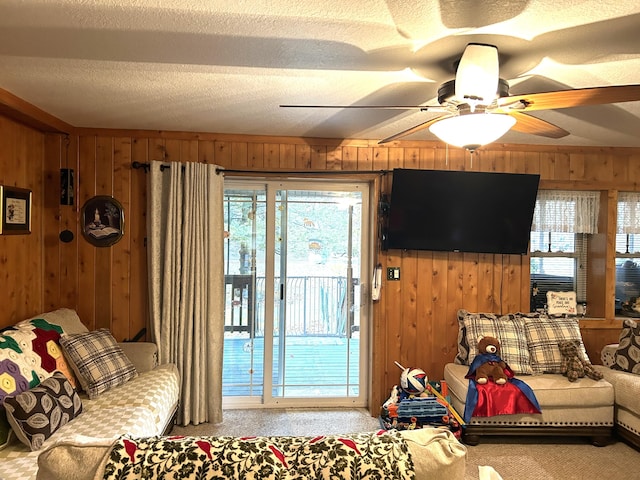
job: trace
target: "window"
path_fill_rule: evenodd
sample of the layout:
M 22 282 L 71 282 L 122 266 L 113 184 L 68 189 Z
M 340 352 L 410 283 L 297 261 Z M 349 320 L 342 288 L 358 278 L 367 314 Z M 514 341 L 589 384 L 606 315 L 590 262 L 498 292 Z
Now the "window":
M 579 303 L 587 304 L 587 234 L 597 233 L 597 223 L 599 204 L 599 192 L 552 191 L 539 190 L 535 208 L 530 241 L 531 311 L 546 307 L 546 291 L 575 291 Z
M 634 192 L 620 192 L 618 198 L 618 208 L 616 242 L 616 266 L 615 305 L 616 313 L 629 316 L 640 316 L 640 305 L 636 307 L 636 302 L 640 295 L 640 193 Z

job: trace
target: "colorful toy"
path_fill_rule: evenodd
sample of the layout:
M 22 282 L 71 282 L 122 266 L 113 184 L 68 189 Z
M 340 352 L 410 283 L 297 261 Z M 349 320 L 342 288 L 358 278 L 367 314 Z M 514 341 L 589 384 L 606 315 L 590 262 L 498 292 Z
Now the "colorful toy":
M 426 385 L 428 382 L 428 378 L 424 370 L 415 367 L 405 368 L 397 362 L 394 363 L 403 370 L 400 377 L 400 385 L 403 390 L 410 395 L 418 395 L 425 391 Z
M 475 381 L 479 384 L 486 384 L 491 377 L 497 385 L 504 385 L 507 381 L 507 376 L 504 371 L 507 365 L 500 357 L 500 342 L 496 337 L 486 336 L 480 339 L 478 343 L 478 356 L 474 359 L 475 369 Z
M 585 362 L 578 356 L 578 349 L 580 342 L 577 340 L 560 342 L 558 345 L 562 358 L 561 365 L 561 371 L 563 375 L 567 377 L 570 382 L 574 382 L 579 378 L 586 376 L 595 380 L 599 380 L 603 378 L 602 374 L 594 369 L 592 365 Z

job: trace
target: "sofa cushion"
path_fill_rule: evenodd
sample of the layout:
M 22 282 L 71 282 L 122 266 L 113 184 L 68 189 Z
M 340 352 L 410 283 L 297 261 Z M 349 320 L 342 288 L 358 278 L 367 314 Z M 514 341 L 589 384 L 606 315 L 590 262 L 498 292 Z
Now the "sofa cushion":
M 82 412 L 82 404 L 78 395 L 62 372 L 55 372 L 52 376 L 42 381 L 38 386 L 14 396 L 5 397 L 4 402 L 8 419 L 18 439 L 28 446 L 33 450 L 39 449 L 47 438 Z
M 92 399 L 111 388 L 126 383 L 137 375 L 137 371 L 131 362 L 122 351 L 111 334 L 106 328 L 91 332 L 63 335 L 60 339 L 60 343 L 70 361 L 83 389 Z
M 550 318 L 542 316 L 537 318 L 531 317 L 525 317 L 524 322 L 527 342 L 530 355 L 531 366 L 535 374 L 548 373 L 561 373 L 561 363 L 562 359 L 558 344 L 562 342 L 575 340 L 579 341 L 578 354 L 583 361 L 590 364 L 582 339 L 579 327 L 579 321 L 575 318 Z
M 614 363 L 611 367 L 612 369 L 619 370 L 636 374 L 640 374 L 640 323 L 630 319 L 625 319 L 623 323 L 623 328 L 619 337 L 619 343 L 614 356 Z
M 469 354 L 468 362 L 471 363 L 478 354 L 477 342 L 483 336 L 494 336 L 500 341 L 501 347 L 500 356 L 516 374 L 533 374 L 530 363 L 526 337 L 524 329 L 524 322 L 519 315 L 510 314 L 495 318 L 485 315 L 473 315 L 465 317 L 464 324 Z
M 467 340 L 467 330 L 465 326 L 465 320 L 475 320 L 479 321 L 483 320 L 492 321 L 490 320 L 497 321 L 499 316 L 491 313 L 473 313 L 463 309 L 459 309 L 457 313 L 458 327 L 459 325 L 458 336 L 457 354 L 454 361 L 458 364 L 465 365 L 469 365 L 469 344 Z

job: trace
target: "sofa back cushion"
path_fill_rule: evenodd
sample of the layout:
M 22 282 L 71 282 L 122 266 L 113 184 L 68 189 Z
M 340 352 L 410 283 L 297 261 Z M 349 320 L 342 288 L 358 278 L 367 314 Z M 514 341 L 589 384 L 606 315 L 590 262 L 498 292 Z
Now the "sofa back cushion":
M 529 353 L 524 326 L 524 322 L 518 314 L 510 314 L 495 318 L 485 315 L 470 315 L 464 321 L 465 330 L 469 353 L 468 363 L 472 362 L 479 352 L 477 346 L 479 339 L 485 336 L 492 336 L 499 340 L 501 348 L 500 356 L 509 366 L 515 374 L 532 374 L 533 370 L 530 364 Z
M 108 329 L 100 329 L 92 332 L 63 335 L 60 339 L 60 343 L 64 350 L 65 354 L 70 361 L 83 389 L 91 399 L 95 398 L 100 394 L 114 387 L 125 383 L 136 376 L 137 372 L 132 362 L 128 359 L 111 334 Z
M 535 374 L 550 373 L 561 373 L 562 358 L 559 347 L 560 343 L 567 341 L 578 341 L 578 355 L 584 363 L 591 364 L 586 352 L 579 327 L 579 319 L 570 317 L 551 318 L 544 316 L 532 316 L 524 318 L 526 338 L 530 354 L 531 366 Z
M 44 380 L 37 386 L 16 395 L 5 397 L 4 402 L 8 419 L 18 439 L 33 450 L 38 450 L 44 442 L 48 438 L 60 428 L 82 412 L 82 406 L 81 399 L 68 381 L 67 377 L 61 372 L 55 372 L 52 376 Z

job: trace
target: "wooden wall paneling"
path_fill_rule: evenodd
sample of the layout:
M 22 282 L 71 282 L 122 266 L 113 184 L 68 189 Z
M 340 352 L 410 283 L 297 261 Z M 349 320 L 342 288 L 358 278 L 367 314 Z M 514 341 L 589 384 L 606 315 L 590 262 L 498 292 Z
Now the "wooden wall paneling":
M 60 288 L 62 283 L 60 266 L 61 262 L 61 256 L 60 252 L 61 244 L 58 237 L 61 225 L 60 217 L 59 184 L 58 176 L 62 158 L 63 144 L 63 137 L 58 134 L 46 134 L 44 140 L 44 181 L 42 197 L 31 206 L 40 205 L 42 221 L 44 277 L 45 277 L 43 293 L 43 310 L 50 311 L 56 309 L 61 303 L 61 295 Z M 76 236 L 73 243 L 80 241 Z M 71 286 L 77 289 L 77 284 Z M 75 198 L 76 204 L 79 198 Z
M 408 169 L 418 169 L 420 164 L 420 157 L 418 148 L 405 148 L 403 158 L 404 156 L 403 168 Z
M 200 140 L 198 143 L 198 162 L 206 164 L 217 164 L 215 160 L 215 145 L 213 141 L 209 140 Z M 244 164 L 245 168 L 247 163 L 246 150 L 246 143 L 238 143 L 245 146 Z M 242 159 L 238 159 L 239 162 Z
M 111 282 L 112 298 L 110 330 L 116 340 L 120 341 L 131 338 L 136 332 L 130 331 L 131 323 L 130 315 L 131 293 L 131 233 L 127 227 L 128 221 L 131 211 L 131 193 L 132 171 L 131 167 L 132 147 L 130 137 L 116 137 L 113 141 L 113 197 L 121 203 L 124 216 L 124 235 L 118 242 L 109 248 L 112 252 L 112 271 Z
M 417 281 L 416 296 L 416 312 L 417 316 L 416 329 L 416 336 L 417 352 L 416 365 L 424 369 L 429 377 L 437 376 L 435 364 L 433 360 L 433 350 L 438 347 L 434 343 L 434 331 L 436 327 L 433 312 L 433 303 L 431 294 L 432 286 L 433 258 L 431 252 L 421 251 L 416 253 L 417 259 L 417 270 L 416 277 Z
M 94 316 L 96 329 L 103 328 L 111 329 L 113 298 L 113 250 L 109 247 L 95 247 L 95 267 L 96 279 L 94 292 L 95 300 L 95 311 Z M 114 164 L 113 160 L 114 146 L 113 137 L 98 136 L 96 141 L 95 177 L 96 185 L 96 195 L 113 195 L 113 180 Z
M 466 150 L 458 148 L 448 148 L 448 156 L 446 168 L 448 170 L 452 170 L 461 171 L 465 170 L 467 164 L 471 165 L 471 154 Z
M 196 140 L 184 140 L 180 142 L 180 162 L 197 162 L 199 159 L 198 150 L 198 146 L 199 142 Z
M 358 147 L 356 170 L 363 171 L 373 171 L 373 147 Z
M 224 166 L 229 168 L 233 168 L 231 150 L 231 146 L 229 142 L 221 141 L 215 141 L 215 157 L 214 157 L 216 165 Z M 262 144 L 256 144 L 261 147 L 262 147 Z M 262 151 L 259 155 L 263 155 Z
M 280 166 L 280 149 L 278 144 L 269 143 L 264 145 L 264 168 L 268 170 L 277 170 Z
M 631 166 L 631 155 L 617 155 L 619 156 L 610 155 L 611 159 L 612 173 L 612 179 L 614 183 L 619 182 L 626 182 L 630 178 L 638 178 L 630 176 Z
M 327 147 L 326 168 L 328 170 L 340 170 L 342 166 L 342 147 Z
M 611 156 L 607 154 L 586 154 L 583 156 L 584 160 L 584 180 L 599 182 L 611 182 L 614 178 L 614 173 L 613 162 Z
M 231 144 L 230 155 L 230 165 L 232 165 L 234 169 L 246 169 L 248 165 L 249 159 L 248 148 L 248 144 L 244 142 L 234 142 Z
M 457 350 L 457 336 L 458 326 L 456 314 L 457 310 L 463 305 L 464 299 L 464 253 L 448 253 L 448 259 L 447 272 L 446 307 L 443 317 L 439 322 L 443 335 L 439 342 L 439 348 L 440 356 L 436 365 L 437 371 L 442 380 L 445 364 L 452 360 Z
M 74 170 L 74 176 L 78 171 L 77 159 L 78 155 L 78 136 L 69 136 L 62 139 L 62 157 L 57 170 L 52 172 L 51 184 L 54 190 L 51 201 L 58 205 L 60 220 L 58 228 L 58 234 L 64 230 L 72 231 L 75 240 L 65 243 L 60 241 L 54 230 L 49 230 L 50 234 L 59 244 L 60 260 L 59 268 L 61 273 L 60 278 L 65 280 L 60 282 L 60 297 L 57 307 L 74 308 L 77 302 L 78 282 L 78 244 L 80 240 L 78 228 L 79 210 L 78 199 L 74 197 L 74 205 L 60 205 L 60 168 L 70 168 Z M 77 178 L 73 180 L 77 183 Z
M 131 170 L 131 192 L 129 209 L 125 227 L 130 239 L 130 273 L 129 316 L 130 320 L 129 331 L 130 338 L 137 334 L 140 330 L 149 326 L 147 266 L 146 231 L 146 203 L 147 199 L 146 190 L 148 173 L 141 169 Z M 131 158 L 143 163 L 148 163 L 148 139 L 132 139 L 131 150 Z M 150 339 L 150 330 L 148 329 L 144 340 Z M 207 143 L 213 148 L 212 142 Z
M 296 165 L 295 145 L 289 144 L 281 144 L 279 154 L 279 168 L 286 170 L 294 170 Z
M 188 154 L 188 148 L 184 153 L 182 146 L 184 141 L 177 139 L 166 139 L 164 142 L 164 156 L 163 160 L 169 162 L 182 162 L 187 160 L 183 160 L 182 155 L 183 153 Z
M 622 329 L 621 322 L 617 322 L 609 328 L 581 328 L 581 332 L 585 348 L 592 363 L 597 364 L 602 364 L 601 355 L 603 347 L 609 344 L 614 344 L 618 343 L 621 329 Z
M 436 150 L 432 148 L 420 148 L 419 155 L 419 169 L 434 169 L 435 163 L 435 154 Z
M 342 149 L 342 159 L 340 163 L 340 169 L 348 171 L 356 170 L 358 163 L 358 153 L 359 147 L 351 146 L 343 146 Z
M 462 270 L 462 289 L 463 293 L 461 302 L 458 308 L 464 308 L 472 312 L 478 312 L 479 285 L 478 283 L 480 275 L 480 259 L 481 255 L 476 253 L 464 253 L 463 255 Z
M 448 254 L 444 252 L 432 252 L 432 269 L 431 296 L 433 304 L 433 337 L 432 341 L 433 347 L 432 359 L 434 371 L 430 373 L 433 376 L 442 377 L 444 364 L 442 359 L 446 356 L 447 346 L 450 342 L 449 333 L 447 330 L 448 316 L 451 310 L 447 304 L 448 292 Z
M 389 155 L 388 148 L 380 147 L 374 147 L 372 153 L 372 169 L 380 171 L 384 171 L 389 169 Z M 384 192 L 390 193 L 390 190 L 387 190 L 385 184 Z M 390 175 L 385 176 L 390 178 Z
M 248 143 L 248 166 L 253 169 L 259 169 L 264 168 L 264 149 L 262 144 L 254 143 Z M 231 168 L 234 168 L 235 165 L 231 164 Z M 220 159 L 220 162 L 224 162 L 224 159 Z M 217 163 L 221 165 L 224 163 Z M 228 165 L 225 162 L 224 165 Z
M 465 297 L 465 304 L 461 307 L 473 312 L 493 312 L 495 307 L 494 275 L 493 277 L 494 254 L 478 254 L 478 263 L 477 298 L 470 297 Z
M 417 291 L 418 287 L 417 278 L 417 273 L 418 269 L 416 252 L 402 252 L 400 259 L 400 271 L 401 279 L 400 284 L 401 288 L 400 293 L 399 317 L 400 325 L 400 352 L 397 359 L 404 367 L 419 366 L 416 362 L 418 354 L 418 349 L 421 343 L 417 337 L 417 324 L 418 320 L 417 305 Z
M 519 303 L 520 307 L 520 311 L 530 311 L 531 288 L 530 287 L 531 283 L 530 276 L 530 253 L 525 255 L 521 256 L 520 261 L 521 259 L 520 276 L 520 301 Z
M 547 152 L 543 152 L 539 154 L 539 166 L 540 180 L 548 180 L 553 179 L 553 173 L 555 166 L 555 154 Z
M 79 230 L 78 243 L 78 274 L 76 310 L 83 323 L 91 330 L 96 328 L 95 318 L 96 304 L 96 297 L 95 293 L 96 285 L 96 248 L 87 242 Z M 96 156 L 97 144 L 95 136 L 81 136 L 79 140 L 78 171 L 76 177 L 76 199 L 80 210 L 85 202 L 96 194 Z M 82 219 L 80 223 L 82 228 Z
M 149 161 L 168 161 L 164 138 L 150 138 L 148 143 L 149 147 Z
M 385 310 L 384 319 L 384 331 L 381 340 L 384 343 L 382 347 L 385 352 L 385 376 L 381 385 L 384 395 L 388 395 L 389 390 L 391 386 L 397 383 L 397 376 L 398 370 L 394 363 L 402 358 L 402 341 L 401 337 L 402 333 L 401 329 L 402 323 L 402 303 L 401 299 L 402 287 L 402 274 L 400 281 L 392 281 L 386 280 L 386 269 L 383 272 L 383 293 L 385 298 L 384 305 Z M 397 250 L 387 252 L 385 265 L 387 269 L 388 267 L 401 267 L 401 259 Z
M 311 147 L 310 158 L 310 168 L 313 170 L 323 170 L 327 168 L 327 147 L 323 145 L 317 145 Z
M 606 293 L 607 275 L 607 259 L 609 255 L 607 239 L 607 232 L 612 228 L 615 233 L 615 225 L 610 225 L 610 215 L 615 216 L 615 211 L 617 199 L 617 192 L 604 192 L 600 194 L 600 207 L 598 223 L 598 233 L 588 236 L 587 287 L 587 298 L 588 302 L 587 311 L 589 316 L 604 317 L 606 311 L 607 291 Z M 615 251 L 615 243 L 613 246 Z
M 295 145 L 295 163 L 294 168 L 297 170 L 311 170 L 311 147 L 308 145 Z

